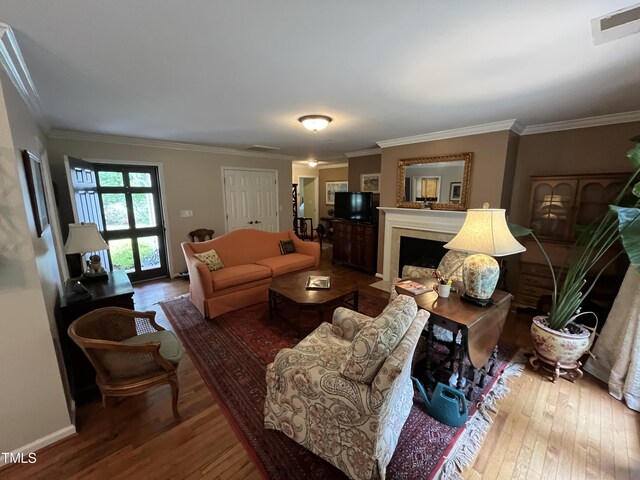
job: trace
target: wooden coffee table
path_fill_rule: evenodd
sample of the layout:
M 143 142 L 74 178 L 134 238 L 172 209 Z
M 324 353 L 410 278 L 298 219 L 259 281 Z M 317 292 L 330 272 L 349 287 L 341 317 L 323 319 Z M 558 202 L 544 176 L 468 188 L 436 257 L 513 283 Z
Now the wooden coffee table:
M 431 291 L 414 297 L 419 308 L 425 309 L 431 313 L 427 327 L 423 333 L 427 339 L 427 355 L 424 362 L 419 362 L 424 368 L 424 376 L 430 386 L 434 386 L 439 381 L 446 383 L 456 364 L 458 377 L 456 388 L 463 390 L 469 395 L 471 382 L 483 386 L 486 373 L 492 375 L 497 352 L 497 345 L 509 310 L 512 294 L 496 289 L 492 296 L 492 303 L 485 307 L 481 307 L 462 300 L 459 293 L 453 291 L 448 299 L 439 298 L 436 292 Z M 434 365 L 432 354 L 435 340 L 433 329 L 434 324 L 452 332 L 454 341 L 446 344 L 450 352 L 450 356 Z M 437 280 L 429 278 L 413 279 L 431 289 Z M 461 335 L 461 343 L 457 344 L 455 340 L 459 331 Z M 463 387 L 463 377 L 470 381 Z M 465 367 L 468 361 L 471 371 L 467 371 Z
M 269 314 L 273 317 L 279 305 L 289 302 L 297 306 L 297 311 L 295 315 L 282 316 L 291 323 L 301 336 L 307 334 L 324 321 L 326 312 L 332 312 L 337 306 L 345 306 L 356 311 L 358 310 L 358 288 L 355 282 L 344 279 L 337 275 L 332 275 L 328 272 L 318 271 L 302 271 L 273 278 L 269 290 Z M 307 278 L 312 275 L 323 275 L 331 277 L 331 284 L 329 289 L 306 289 Z

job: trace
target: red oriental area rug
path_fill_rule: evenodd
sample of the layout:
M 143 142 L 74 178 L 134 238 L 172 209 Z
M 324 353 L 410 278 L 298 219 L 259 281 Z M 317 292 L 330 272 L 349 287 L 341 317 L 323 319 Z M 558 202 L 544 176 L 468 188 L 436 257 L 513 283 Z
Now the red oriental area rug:
M 339 470 L 297 444 L 278 431 L 263 429 L 263 405 L 266 392 L 265 376 L 266 366 L 281 348 L 291 347 L 299 341 L 291 326 L 278 317 L 270 319 L 266 302 L 226 314 L 213 320 L 206 321 L 188 299 L 184 297 L 160 303 L 163 309 L 209 389 L 223 409 L 247 451 L 267 479 L 309 479 L 346 478 Z M 470 418 L 465 427 L 455 428 L 439 423 L 427 414 L 421 399 L 416 395 L 410 415 L 403 429 L 394 455 L 387 470 L 387 479 L 447 478 L 456 477 L 474 458 L 491 423 L 490 411 L 495 411 L 494 402 L 508 393 L 505 378 L 523 371 L 520 363 L 510 362 L 517 350 L 509 345 L 499 345 L 499 361 L 493 377 L 489 377 L 483 389 L 474 388 L 469 406 Z M 360 311 L 370 316 L 378 315 L 387 303 L 382 299 L 360 292 Z

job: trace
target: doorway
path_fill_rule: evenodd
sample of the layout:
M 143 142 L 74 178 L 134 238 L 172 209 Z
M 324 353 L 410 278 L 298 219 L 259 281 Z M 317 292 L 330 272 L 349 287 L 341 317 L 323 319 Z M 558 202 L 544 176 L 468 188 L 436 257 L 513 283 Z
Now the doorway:
M 318 226 L 318 198 L 317 177 L 308 177 L 300 176 L 298 179 L 298 191 L 299 199 L 298 216 L 303 217 L 312 218 L 314 225 Z
M 158 170 L 156 166 L 146 166 L 103 164 L 94 164 L 97 182 L 97 190 L 103 226 L 102 233 L 105 240 L 109 245 L 109 259 L 112 269 L 126 271 L 132 281 L 138 281 L 167 276 L 169 271 L 167 267 L 165 230 L 162 214 Z

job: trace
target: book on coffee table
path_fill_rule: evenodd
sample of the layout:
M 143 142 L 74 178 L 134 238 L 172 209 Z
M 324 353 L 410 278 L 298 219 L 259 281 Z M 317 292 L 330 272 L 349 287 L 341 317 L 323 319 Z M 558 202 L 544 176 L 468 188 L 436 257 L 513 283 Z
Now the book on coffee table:
M 306 287 L 308 289 L 326 289 L 330 288 L 330 276 L 309 276 L 307 280 Z
M 431 290 L 426 286 L 412 280 L 402 280 L 395 284 L 397 293 L 400 293 L 412 295 L 418 295 L 423 294 Z

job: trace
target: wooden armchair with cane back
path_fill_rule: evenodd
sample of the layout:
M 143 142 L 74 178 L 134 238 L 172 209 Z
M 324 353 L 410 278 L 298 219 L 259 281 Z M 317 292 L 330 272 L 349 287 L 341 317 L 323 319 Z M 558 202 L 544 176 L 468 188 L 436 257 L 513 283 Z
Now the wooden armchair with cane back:
M 184 351 L 180 342 L 173 332 L 167 331 L 155 322 L 155 312 L 140 312 L 118 307 L 107 307 L 94 310 L 76 319 L 68 328 L 69 337 L 80 347 L 96 370 L 96 382 L 102 394 L 103 405 L 109 416 L 111 438 L 116 434 L 113 408 L 115 397 L 125 397 L 139 394 L 157 385 L 168 383 L 172 390 L 172 402 L 174 418 L 178 419 L 179 415 L 177 407 L 179 387 L 176 370 Z
M 189 232 L 188 234 L 192 242 L 201 242 L 205 241 L 209 239 L 213 239 L 214 232 L 215 231 L 211 229 L 202 228 Z

